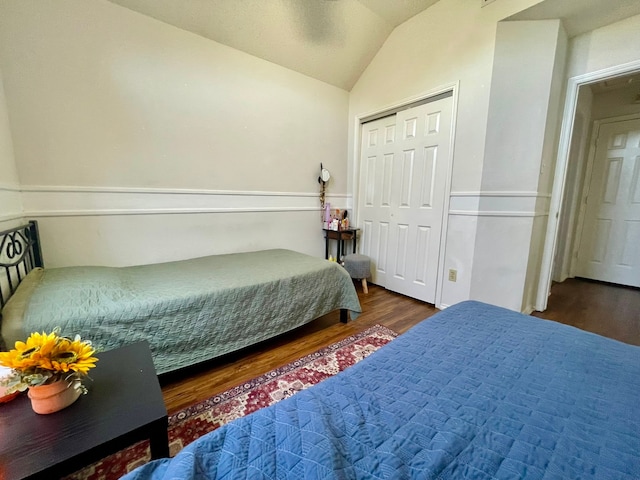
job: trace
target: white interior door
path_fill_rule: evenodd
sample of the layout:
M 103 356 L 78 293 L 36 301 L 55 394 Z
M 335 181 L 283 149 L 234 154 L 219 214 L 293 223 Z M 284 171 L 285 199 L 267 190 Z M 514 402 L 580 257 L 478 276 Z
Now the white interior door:
M 372 259 L 372 282 L 381 286 L 386 286 L 387 270 L 387 253 L 389 246 L 389 230 L 391 214 L 391 181 L 396 145 L 396 115 L 393 115 L 362 125 L 361 163 L 360 168 L 361 175 L 359 191 L 360 196 L 358 213 L 362 230 L 361 234 L 360 251 Z
M 576 264 L 576 276 L 631 286 L 640 287 L 640 120 L 630 120 L 612 123 L 603 124 L 599 130 L 591 177 L 588 186 L 588 193 L 582 232 Z
M 440 239 L 444 209 L 444 197 L 449 158 L 453 98 L 449 97 L 399 112 L 393 116 L 362 125 L 361 170 L 359 212 L 362 234 L 361 251 L 373 259 L 372 281 L 389 289 L 434 304 L 438 275 L 438 263 L 440 252 Z

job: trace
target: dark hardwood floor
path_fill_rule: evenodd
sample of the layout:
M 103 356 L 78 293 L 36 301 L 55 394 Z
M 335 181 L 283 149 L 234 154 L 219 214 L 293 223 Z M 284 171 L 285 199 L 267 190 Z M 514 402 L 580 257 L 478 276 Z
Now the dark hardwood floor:
M 401 334 L 416 324 L 439 311 L 434 306 L 386 290 L 370 284 L 369 295 L 364 295 L 358 283 L 357 288 L 363 312 L 357 320 L 343 324 L 339 322 L 339 313 L 335 312 L 320 318 L 294 331 L 240 352 L 190 370 L 161 378 L 162 390 L 169 414 L 222 392 L 234 386 L 363 330 L 375 324 L 381 324 Z M 640 290 L 614 286 L 576 279 L 553 285 L 548 310 L 535 316 L 557 321 L 632 344 L 640 345 Z
M 615 285 L 583 279 L 568 279 L 561 283 L 553 283 L 547 309 L 543 312 L 535 312 L 534 316 L 556 321 L 583 329 L 604 336 L 635 345 L 640 345 L 640 289 Z
M 383 325 L 401 334 L 414 325 L 438 311 L 434 306 L 417 300 L 393 293 L 371 284 L 368 295 L 363 295 L 359 281 L 356 286 L 359 296 L 363 312 L 355 321 L 350 321 L 346 324 L 340 323 L 338 311 L 333 312 L 291 332 L 241 352 L 188 371 L 161 378 L 162 390 L 169 414 L 215 395 L 243 382 L 276 368 L 377 324 Z

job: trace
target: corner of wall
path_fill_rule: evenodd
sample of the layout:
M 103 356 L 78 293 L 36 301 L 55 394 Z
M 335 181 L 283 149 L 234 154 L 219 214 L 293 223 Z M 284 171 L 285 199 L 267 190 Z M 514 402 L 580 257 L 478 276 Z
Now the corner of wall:
M 549 193 L 544 187 L 552 163 L 555 146 L 566 53 L 566 35 L 558 19 L 539 21 L 501 22 L 498 27 L 495 51 L 482 177 L 481 210 L 487 212 L 480 217 L 473 266 L 472 298 L 496 304 L 519 311 L 529 308 L 535 298 L 549 207 Z
M 11 227 L 10 222 L 22 220 L 23 209 L 22 205 L 19 182 L 13 144 L 8 111 L 4 87 L 2 70 L 0 68 L 0 169 L 2 181 L 0 183 L 0 231 Z

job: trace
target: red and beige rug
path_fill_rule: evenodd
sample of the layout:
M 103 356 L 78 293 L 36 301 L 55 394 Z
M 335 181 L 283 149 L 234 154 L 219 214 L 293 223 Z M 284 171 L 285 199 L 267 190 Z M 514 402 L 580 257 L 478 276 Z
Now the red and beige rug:
M 391 330 L 380 325 L 376 325 L 366 330 L 267 373 L 181 411 L 169 417 L 169 432 L 170 452 L 172 457 L 186 445 L 203 435 L 235 419 L 277 402 L 317 383 L 355 364 L 395 338 L 397 334 Z M 116 479 L 150 460 L 149 444 L 145 441 L 134 445 L 85 468 L 67 477 L 66 480 L 105 480 Z

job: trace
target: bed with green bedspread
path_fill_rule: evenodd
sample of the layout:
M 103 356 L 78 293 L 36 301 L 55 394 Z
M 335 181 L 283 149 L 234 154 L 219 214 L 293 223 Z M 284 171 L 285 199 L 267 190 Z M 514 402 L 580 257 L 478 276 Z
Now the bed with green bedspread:
M 35 331 L 49 331 L 60 326 L 62 334 L 90 339 L 102 351 L 141 340 L 149 341 L 158 375 L 166 373 L 224 355 L 286 332 L 337 309 L 349 310 L 352 320 L 362 311 L 351 277 L 338 264 L 296 252 L 280 249 L 244 253 L 219 255 L 159 264 L 127 267 L 70 267 L 32 270 L 20 285 L 3 310 L 2 335 L 8 347 Z

